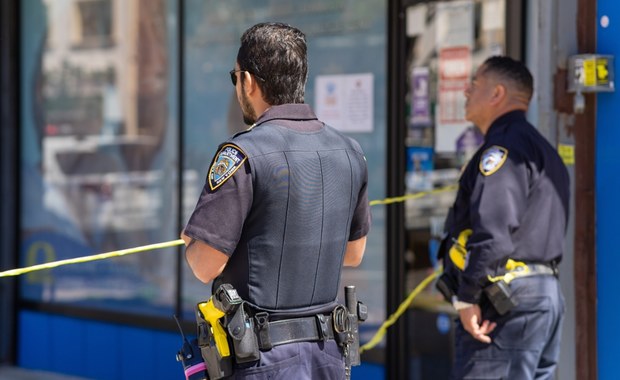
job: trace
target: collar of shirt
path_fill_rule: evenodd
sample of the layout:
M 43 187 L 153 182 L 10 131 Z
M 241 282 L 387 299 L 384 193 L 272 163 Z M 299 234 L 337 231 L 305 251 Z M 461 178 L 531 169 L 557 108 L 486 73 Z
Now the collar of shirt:
M 263 113 L 258 119 L 254 125 L 254 127 L 269 121 L 278 120 L 305 121 L 313 120 L 318 121 L 317 117 L 311 108 L 308 104 L 286 104 L 282 105 L 272 106 Z
M 485 139 L 487 141 L 490 137 L 504 129 L 505 126 L 514 122 L 523 121 L 525 122 L 526 120 L 525 112 L 521 110 L 514 110 L 516 111 L 511 111 L 501 116 L 494 121 L 489 129 L 486 134 Z

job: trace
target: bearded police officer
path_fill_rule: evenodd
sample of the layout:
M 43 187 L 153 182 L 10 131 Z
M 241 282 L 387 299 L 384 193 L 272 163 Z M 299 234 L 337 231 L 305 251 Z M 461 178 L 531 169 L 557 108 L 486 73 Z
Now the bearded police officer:
M 465 168 L 459 182 L 457 197 L 446 221 L 447 243 L 444 260 L 444 272 L 437 286 L 450 299 L 459 313 L 456 330 L 456 354 L 453 379 L 552 379 L 559 355 L 560 332 L 564 309 L 564 301 L 557 276 L 557 265 L 562 257 L 569 207 L 569 178 L 566 168 L 556 151 L 526 119 L 525 114 L 533 92 L 533 80 L 529 70 L 522 64 L 508 57 L 496 56 L 488 59 L 480 66 L 466 92 L 466 118 L 477 126 L 485 136 L 483 144 Z
M 221 144 L 211 164 L 203 191 L 182 235 L 186 243 L 186 259 L 195 276 L 206 283 L 214 279 L 214 289 L 223 284 L 231 284 L 243 300 L 254 307 L 254 313 L 261 315 L 265 330 L 257 332 L 261 355 L 257 361 L 235 365 L 233 377 L 288 379 L 345 379 L 345 349 L 334 340 L 333 323 L 327 322 L 336 306 L 342 266 L 358 266 L 362 259 L 370 226 L 370 216 L 367 193 L 367 170 L 365 158 L 358 143 L 319 121 L 309 106 L 303 103 L 307 75 L 307 48 L 304 34 L 296 28 L 280 23 L 262 23 L 249 28 L 242 36 L 235 66 L 230 74 L 245 122 L 252 127 Z M 285 331 L 284 338 L 273 333 L 276 328 Z

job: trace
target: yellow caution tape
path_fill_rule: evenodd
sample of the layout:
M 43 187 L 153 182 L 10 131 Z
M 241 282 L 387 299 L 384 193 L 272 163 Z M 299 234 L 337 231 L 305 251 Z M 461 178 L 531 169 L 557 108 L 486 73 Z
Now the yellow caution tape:
M 93 255 L 51 262 L 0 272 L 0 278 L 5 277 L 14 276 L 45 269 L 49 269 L 65 265 L 89 262 L 99 260 L 142 252 L 152 250 L 176 246 L 185 244 L 182 239 L 141 246 L 133 248 L 126 249 Z M 369 202 L 370 206 L 403 202 L 409 199 L 414 199 L 437 193 L 454 190 L 458 185 L 454 185 L 430 191 L 420 192 L 398 197 L 386 198 L 382 200 L 374 200 Z
M 442 269 L 440 267 L 423 280 L 409 295 L 399 306 L 396 312 L 394 313 L 383 323 L 369 342 L 360 347 L 360 353 L 361 353 L 376 346 L 383 338 L 386 333 L 388 327 L 394 324 L 409 307 L 414 298 L 441 273 Z
M 56 261 L 37 265 L 0 272 L 0 277 L 16 276 L 27 273 L 40 270 L 53 268 L 70 264 L 82 263 L 127 255 L 147 251 L 171 247 L 185 244 L 182 239 L 175 240 L 132 248 L 120 250 L 104 253 L 81 257 Z
M 370 207 L 371 206 L 389 204 L 397 203 L 399 202 L 403 202 L 407 200 L 421 198 L 425 196 L 431 195 L 443 192 L 452 191 L 457 189 L 459 185 L 451 185 L 444 187 L 438 189 L 427 191 L 418 192 L 397 197 L 392 197 L 381 200 L 374 200 L 369 202 Z
M 183 245 L 184 241 L 181 239 L 142 246 L 93 255 L 51 262 L 0 272 L 0 278 L 4 277 L 15 276 L 45 269 L 49 269 L 71 264 L 83 263 L 147 251 Z M 360 353 L 375 347 L 384 337 L 389 327 L 394 324 L 409 307 L 414 298 L 434 280 L 441 272 L 441 268 L 439 268 L 421 282 L 398 307 L 397 311 L 390 316 L 381 326 L 369 342 L 360 347 Z M 451 185 L 439 189 L 415 193 L 397 197 L 386 198 L 382 200 L 374 200 L 369 202 L 370 206 L 391 204 L 405 201 L 411 199 L 417 199 L 428 195 L 455 190 L 459 186 L 455 185 Z

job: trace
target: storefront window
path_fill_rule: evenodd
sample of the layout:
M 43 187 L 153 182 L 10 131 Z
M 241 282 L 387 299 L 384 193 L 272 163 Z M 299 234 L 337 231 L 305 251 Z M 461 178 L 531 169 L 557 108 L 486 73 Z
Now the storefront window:
M 406 201 L 406 229 L 407 287 L 409 291 L 431 273 L 437 264 L 437 250 L 446 216 L 456 194 L 455 190 L 445 191 L 450 185 L 456 185 L 462 168 L 482 143 L 483 137 L 477 129 L 464 118 L 465 90 L 475 70 L 488 56 L 505 53 L 505 0 L 419 1 L 406 8 L 407 58 L 405 75 L 408 81 L 406 158 L 407 162 L 406 187 L 408 193 L 431 192 L 426 197 Z M 448 377 L 451 357 L 451 323 L 453 310 L 433 287 L 429 288 L 414 301 L 411 313 L 412 370 L 415 378 L 441 378 Z
M 286 22 L 301 29 L 307 35 L 309 60 L 309 78 L 306 90 L 306 103 L 312 105 L 319 117 L 358 140 L 365 151 L 369 167 L 370 199 L 381 199 L 385 197 L 386 73 L 386 0 L 335 1 L 331 0 L 315 0 L 310 2 L 250 1 L 205 2 L 198 0 L 188 0 L 186 4 L 184 39 L 186 54 L 184 73 L 186 102 L 184 109 L 186 123 L 183 140 L 185 148 L 185 172 L 195 173 L 199 186 L 190 203 L 195 203 L 206 177 L 207 169 L 218 145 L 234 133 L 246 128 L 227 72 L 234 67 L 240 37 L 244 30 L 256 23 L 266 21 Z M 340 285 L 356 285 L 359 298 L 369 306 L 369 320 L 363 324 L 362 340 L 368 340 L 385 318 L 385 218 L 383 205 L 372 209 L 373 223 L 364 260 L 360 268 L 345 269 Z M 190 271 L 185 267 L 184 276 L 183 310 L 187 319 L 193 318 L 193 309 L 197 301 L 205 299 L 210 293 L 210 288 L 194 279 Z M 341 93 L 330 93 L 327 88 L 345 88 Z M 345 91 L 359 86 L 358 91 Z
M 127 248 L 178 238 L 178 208 L 175 194 L 178 187 L 178 135 L 176 93 L 176 48 L 177 32 L 175 22 L 176 0 L 89 0 L 59 1 L 27 0 L 22 2 L 21 111 L 21 262 L 23 266 Z M 22 298 L 29 300 L 131 312 L 172 315 L 176 300 L 176 249 L 168 249 L 25 274 L 21 283 Z
M 250 26 L 261 21 L 283 21 L 300 28 L 308 37 L 310 72 L 305 99 L 323 119 L 358 140 L 366 153 L 369 169 L 369 199 L 385 198 L 386 74 L 386 0 L 286 2 L 277 0 L 208 2 L 197 0 L 64 0 L 26 0 L 21 3 L 21 178 L 22 202 L 20 206 L 21 266 L 77 257 L 176 239 L 200 195 L 209 164 L 219 143 L 245 128 L 228 72 L 234 66 L 241 33 Z M 25 275 L 21 284 L 21 295 L 24 300 L 114 311 L 171 316 L 180 304 L 183 319 L 193 321 L 195 304 L 209 297 L 211 288 L 197 281 L 184 263 L 178 269 L 176 247 L 101 261 L 72 265 Z M 370 318 L 362 327 L 362 340 L 367 341 L 385 318 L 385 206 L 375 206 L 366 255 L 360 268 L 345 269 L 340 285 L 357 285 L 359 298 L 369 306 Z M 181 273 L 181 300 L 177 299 L 177 274 Z M 183 18 L 175 12 L 183 4 Z M 184 49 L 178 50 L 179 32 Z M 183 191 L 181 205 L 177 201 L 179 191 Z M 184 30 L 176 30 L 182 19 Z

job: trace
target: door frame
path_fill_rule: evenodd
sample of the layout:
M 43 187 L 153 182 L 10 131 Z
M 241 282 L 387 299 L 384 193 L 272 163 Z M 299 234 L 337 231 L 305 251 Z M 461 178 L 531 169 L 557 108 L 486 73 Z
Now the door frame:
M 405 45 L 406 47 L 406 8 L 415 4 L 433 2 L 426 0 L 388 0 L 387 25 L 388 50 L 387 55 L 387 153 L 387 174 L 386 197 L 402 196 L 405 191 L 405 174 L 406 168 L 404 143 L 406 136 L 405 120 L 406 108 L 405 99 L 407 82 Z M 405 282 L 405 205 L 401 202 L 388 205 L 386 211 L 386 315 L 391 315 L 398 307 L 406 295 Z M 386 379 L 407 379 L 409 375 L 409 345 L 407 340 L 409 324 L 406 313 L 387 330 L 385 361 Z M 526 0 L 506 0 L 506 54 L 516 59 L 522 60 L 524 56 L 525 10 Z
M 18 189 L 19 178 L 19 150 L 18 135 L 20 120 L 18 103 L 19 95 L 18 79 L 19 75 L 19 66 L 16 61 L 19 54 L 19 40 L 18 35 L 19 25 L 18 3 L 14 0 L 5 0 L 0 3 L 0 153 L 0 200 L 0 226 L 2 226 L 0 248 L 0 268 L 15 268 L 17 263 L 18 241 L 18 207 L 20 200 Z M 0 363 L 15 363 L 17 335 L 16 320 L 17 278 L 2 278 L 0 283 Z

